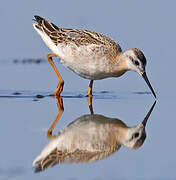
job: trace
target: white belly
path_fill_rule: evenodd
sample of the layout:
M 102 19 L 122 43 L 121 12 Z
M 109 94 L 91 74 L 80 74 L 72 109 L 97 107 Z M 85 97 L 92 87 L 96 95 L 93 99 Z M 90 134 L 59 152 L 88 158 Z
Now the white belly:
M 106 58 L 107 57 L 100 57 L 96 54 L 92 53 L 91 49 L 88 47 L 80 46 L 82 47 L 76 47 L 75 49 L 69 45 L 63 47 L 61 43 L 58 47 L 59 51 L 58 57 L 61 59 L 61 63 L 63 64 L 70 69 L 80 76 L 87 79 L 96 80 L 105 78 L 112 77 L 112 73 L 111 75 L 110 71 L 111 66 Z

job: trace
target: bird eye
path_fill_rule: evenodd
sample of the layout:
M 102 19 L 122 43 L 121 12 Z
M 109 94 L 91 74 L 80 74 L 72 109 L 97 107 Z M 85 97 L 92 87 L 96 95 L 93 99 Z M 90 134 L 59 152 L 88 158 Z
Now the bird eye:
M 137 65 L 138 67 L 139 63 L 137 60 L 136 60 L 134 61 L 135 65 Z
M 134 134 L 134 138 L 135 138 L 139 137 L 139 133 L 138 132 Z

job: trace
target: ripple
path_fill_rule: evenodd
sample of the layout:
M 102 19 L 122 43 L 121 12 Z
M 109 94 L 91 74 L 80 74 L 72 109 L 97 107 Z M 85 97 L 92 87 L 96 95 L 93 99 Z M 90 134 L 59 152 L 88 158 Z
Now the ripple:
M 22 90 L 15 91 L 11 90 L 0 90 L 0 98 L 37 98 L 39 99 L 49 96 L 49 92 L 40 92 L 36 91 Z
M 138 91 L 140 92 L 132 92 L 135 94 L 153 94 L 151 92 L 147 91 L 142 92 Z
M 47 62 L 46 59 L 38 58 L 25 58 L 23 59 L 13 59 L 12 63 L 13 62 L 15 64 L 39 64 Z
M 0 64 L 10 64 L 19 65 L 17 64 L 24 65 L 29 65 L 34 64 L 39 65 L 45 63 L 47 63 L 47 59 L 45 58 L 23 58 L 19 59 L 19 58 L 17 59 L 2 59 L 0 60 Z
M 53 93 L 48 91 L 45 92 L 41 91 L 23 90 L 14 90 L 16 91 L 10 90 L 0 90 L 0 98 L 31 98 L 35 101 L 37 101 L 40 99 L 47 97 L 54 97 L 50 95 Z M 127 92 L 103 91 L 96 91 L 94 92 L 93 93 L 93 98 L 96 99 L 129 99 L 138 98 L 142 96 L 150 95 L 151 93 L 147 91 L 135 92 Z M 88 91 L 82 92 L 70 92 L 64 91 L 62 94 L 62 98 L 72 98 L 81 99 L 86 98 L 88 97 L 87 92 Z

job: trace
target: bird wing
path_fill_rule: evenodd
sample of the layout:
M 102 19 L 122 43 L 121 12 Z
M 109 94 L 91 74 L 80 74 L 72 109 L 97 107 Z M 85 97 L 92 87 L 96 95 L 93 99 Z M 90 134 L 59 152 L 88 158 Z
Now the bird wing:
M 39 160 L 35 165 L 35 172 L 39 172 L 44 170 L 48 168 L 50 168 L 59 163 L 85 163 L 97 161 L 105 158 L 109 156 L 114 153 L 114 152 L 118 150 L 119 147 L 116 148 L 118 149 L 113 149 L 110 151 L 98 151 L 92 152 L 84 150 L 80 150 L 78 149 L 72 152 L 66 151 L 59 151 L 57 148 L 55 149 L 48 155 L 43 159 Z
M 92 51 L 98 53 L 102 52 L 101 53 L 102 56 L 108 56 L 108 58 L 113 59 L 111 60 L 116 59 L 116 58 L 121 51 L 122 51 L 120 45 L 118 44 L 110 38 L 100 33 L 95 32 L 87 30 L 73 29 L 61 28 L 57 27 L 57 26 L 41 17 L 37 16 L 35 16 L 35 18 L 38 23 L 39 28 L 41 28 L 50 38 L 56 46 L 60 43 L 69 44 L 74 44 L 78 47 L 83 46 L 87 46 L 92 45 L 91 48 Z

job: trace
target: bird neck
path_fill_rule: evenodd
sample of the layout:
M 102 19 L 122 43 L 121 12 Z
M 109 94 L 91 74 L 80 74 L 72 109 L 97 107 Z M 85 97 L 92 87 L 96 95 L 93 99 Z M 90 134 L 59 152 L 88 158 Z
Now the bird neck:
M 116 62 L 115 60 L 112 66 L 112 71 L 113 77 L 118 77 L 122 75 L 127 71 L 129 70 L 129 68 L 127 62 L 125 58 L 124 59 L 122 55 L 121 57 L 121 54 L 117 57 Z

